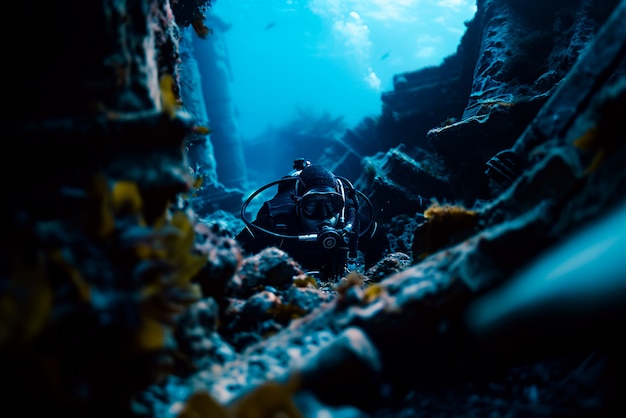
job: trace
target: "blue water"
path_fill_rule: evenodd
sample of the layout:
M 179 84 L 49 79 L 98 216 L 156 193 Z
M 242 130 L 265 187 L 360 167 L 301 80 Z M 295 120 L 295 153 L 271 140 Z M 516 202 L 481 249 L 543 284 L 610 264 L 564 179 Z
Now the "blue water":
M 367 116 L 375 116 L 381 113 L 381 93 L 392 89 L 392 76 L 396 74 L 438 64 L 447 56 L 455 52 L 465 28 L 464 22 L 471 20 L 475 12 L 475 0 L 214 0 L 211 12 L 232 26 L 223 33 L 230 64 L 231 80 L 230 91 L 235 106 L 239 132 L 243 141 L 258 138 L 287 123 L 301 112 L 319 115 L 326 113 L 333 117 L 342 117 L 349 128 Z

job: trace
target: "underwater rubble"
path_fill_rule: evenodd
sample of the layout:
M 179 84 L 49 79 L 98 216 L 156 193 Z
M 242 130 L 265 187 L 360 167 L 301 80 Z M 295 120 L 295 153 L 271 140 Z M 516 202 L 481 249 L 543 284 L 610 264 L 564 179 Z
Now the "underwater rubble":
M 177 26 L 191 26 L 200 38 L 208 33 L 201 16 L 210 11 L 210 1 L 158 1 L 39 4 L 46 13 L 34 21 L 55 35 L 46 46 L 69 44 L 57 59 L 41 64 L 28 54 L 20 63 L 33 66 L 24 73 L 12 68 L 8 74 L 18 105 L 3 115 L 1 123 L 12 153 L 5 155 L 2 180 L 8 195 L 2 210 L 0 298 L 0 363 L 3 406 L 22 415 L 101 416 L 170 418 L 286 416 L 381 417 L 546 417 L 619 416 L 624 413 L 625 347 L 619 332 L 626 324 L 626 279 L 620 262 L 625 249 L 626 143 L 622 126 L 626 99 L 626 1 L 524 2 L 509 0 L 481 0 L 458 53 L 436 68 L 398 75 L 394 91 L 384 95 L 384 113 L 370 133 L 351 131 L 336 148 L 360 149 L 355 142 L 367 139 L 355 185 L 371 196 L 376 213 L 388 231 L 393 252 L 367 271 L 354 271 L 336 283 L 322 283 L 306 274 L 290 256 L 275 247 L 247 256 L 233 238 L 242 225 L 233 209 L 239 193 L 215 184 L 204 185 L 188 168 L 188 141 L 208 132 L 181 109 L 177 97 Z M 421 97 L 433 90 L 451 93 L 425 116 Z M 32 156 L 32 166 L 16 175 L 7 163 L 14 154 Z M 354 151 L 333 168 L 354 170 Z M 95 43 L 76 35 L 100 30 Z M 537 54 L 530 46 L 541 41 L 544 48 Z M 384 132 L 385 142 L 372 140 Z

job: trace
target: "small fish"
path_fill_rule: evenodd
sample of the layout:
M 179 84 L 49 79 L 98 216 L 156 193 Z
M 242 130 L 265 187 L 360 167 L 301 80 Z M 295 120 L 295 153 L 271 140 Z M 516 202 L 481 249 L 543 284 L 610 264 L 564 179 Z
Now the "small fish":
M 272 22 L 268 23 L 265 27 L 264 30 L 266 30 L 266 31 L 274 27 L 275 25 L 276 27 L 276 22 Z
M 391 50 L 390 50 L 388 51 L 382 55 L 380 59 L 381 61 L 387 59 L 391 52 Z

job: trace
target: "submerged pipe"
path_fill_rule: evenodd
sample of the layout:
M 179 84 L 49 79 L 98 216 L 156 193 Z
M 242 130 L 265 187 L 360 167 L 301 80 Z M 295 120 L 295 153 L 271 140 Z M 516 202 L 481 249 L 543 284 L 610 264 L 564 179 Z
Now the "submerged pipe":
M 202 79 L 202 90 L 211 131 L 210 137 L 214 148 L 218 181 L 228 188 L 243 188 L 247 182 L 246 168 L 241 137 L 239 132 L 235 106 L 231 91 L 232 76 L 229 59 L 223 35 L 231 26 L 215 15 L 208 14 L 206 18 L 206 24 L 209 28 L 210 32 L 206 39 L 194 38 L 194 51 Z

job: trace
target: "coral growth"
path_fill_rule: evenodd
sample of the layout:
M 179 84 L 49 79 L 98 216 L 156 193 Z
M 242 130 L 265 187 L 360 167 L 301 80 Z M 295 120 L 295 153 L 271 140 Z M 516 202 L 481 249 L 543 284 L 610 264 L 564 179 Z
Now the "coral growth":
M 478 220 L 478 213 L 459 205 L 442 205 L 435 203 L 428 208 L 424 213 L 426 220 L 415 229 L 412 247 L 412 251 L 414 260 L 420 260 L 438 250 L 457 243 L 468 237 L 473 232 Z
M 206 263 L 206 257 L 196 251 L 194 229 L 186 213 L 176 210 L 164 210 L 161 217 L 149 224 L 143 215 L 143 201 L 137 184 L 126 181 L 111 181 L 98 172 L 83 190 L 72 190 L 73 195 L 81 196 L 83 211 L 68 219 L 32 219 L 27 223 L 19 223 L 2 242 L 3 261 L 0 320 L 0 349 L 3 369 L 14 383 L 6 402 L 25 401 L 45 394 L 52 397 L 51 402 L 66 411 L 87 412 L 81 408 L 100 408 L 106 403 L 122 408 L 138 390 L 168 374 L 172 360 L 172 332 L 178 315 L 200 298 L 200 287 L 192 280 Z M 113 389 L 109 387 L 112 381 L 124 382 Z M 27 364 L 31 373 L 25 373 L 23 369 Z

